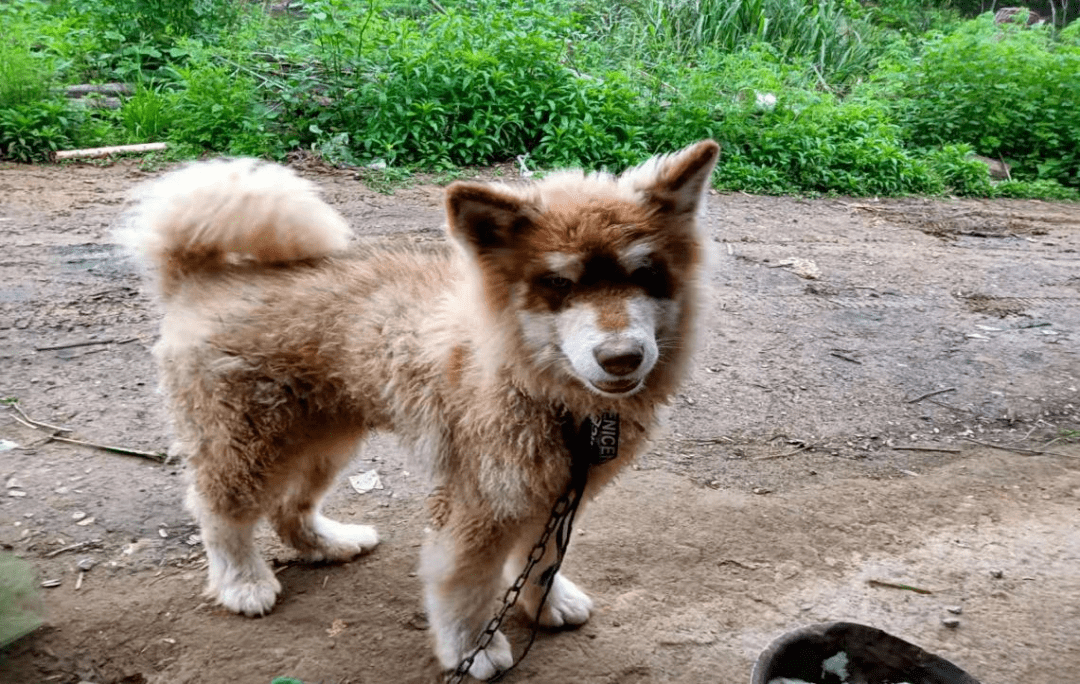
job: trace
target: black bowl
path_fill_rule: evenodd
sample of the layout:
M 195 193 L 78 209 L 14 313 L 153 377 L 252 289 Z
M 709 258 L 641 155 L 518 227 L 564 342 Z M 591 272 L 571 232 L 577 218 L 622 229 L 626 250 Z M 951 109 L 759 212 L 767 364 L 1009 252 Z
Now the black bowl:
M 778 677 L 818 684 L 979 684 L 977 680 L 950 662 L 879 629 L 848 622 L 830 622 L 803 627 L 777 638 L 760 655 L 754 667 L 751 684 L 767 684 Z

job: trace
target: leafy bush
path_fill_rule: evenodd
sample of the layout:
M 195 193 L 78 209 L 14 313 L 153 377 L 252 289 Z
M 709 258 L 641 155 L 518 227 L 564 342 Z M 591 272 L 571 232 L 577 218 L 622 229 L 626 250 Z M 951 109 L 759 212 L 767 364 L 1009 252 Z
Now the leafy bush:
M 123 103 L 119 116 L 128 140 L 133 143 L 158 141 L 166 138 L 170 129 L 174 126 L 178 116 L 174 103 L 179 98 L 173 97 L 160 86 L 156 87 L 145 85 L 139 88 L 133 96 Z
M 51 152 L 75 146 L 76 131 L 81 123 L 82 113 L 72 109 L 64 102 L 47 102 L 42 101 L 0 109 L 0 158 L 24 162 L 47 161 Z
M 635 113 L 634 94 L 617 73 L 601 79 L 579 76 L 560 62 L 564 46 L 554 37 L 566 22 L 522 8 L 496 13 L 461 13 L 451 10 L 430 20 L 423 29 L 406 22 L 376 50 L 377 61 L 343 79 L 330 95 L 338 100 L 333 109 L 317 112 L 313 124 L 330 135 L 348 131 L 358 158 L 436 167 L 491 163 L 527 153 L 539 164 L 620 164 L 642 152 L 642 146 L 634 141 L 639 130 L 639 114 Z M 544 31 L 533 28 L 543 21 Z
M 202 150 L 222 152 L 235 155 L 266 156 L 281 156 L 283 152 L 279 138 L 272 130 L 274 116 L 261 100 L 254 80 L 231 65 L 215 62 L 211 56 L 203 54 L 193 58 L 190 64 L 176 69 L 178 88 L 161 101 L 155 96 L 144 94 L 143 99 L 129 111 L 133 124 L 157 125 L 168 131 L 169 139 Z
M 941 180 L 945 191 L 959 196 L 987 196 L 993 193 L 993 186 L 989 178 L 987 164 L 974 158 L 972 148 L 968 145 L 947 145 L 940 149 L 926 152 L 926 158 L 932 170 Z
M 767 43 L 789 59 L 807 59 L 822 73 L 841 83 L 872 69 L 875 56 L 876 29 L 864 17 L 860 5 L 852 0 L 746 0 L 738 2 L 727 0 L 648 0 L 640 6 L 647 33 L 660 39 L 680 54 L 695 54 L 704 47 L 732 52 L 759 43 Z
M 0 557 L 0 648 L 32 631 L 42 624 L 44 611 L 43 602 L 38 594 L 35 573 L 31 565 L 25 561 L 8 553 L 2 553 Z
M 0 40 L 0 109 L 23 105 L 46 98 L 53 80 L 51 64 L 45 56 L 32 52 L 27 46 L 3 36 Z
M 1045 179 L 1080 188 L 1080 127 L 1077 123 L 1080 100 L 1080 46 L 1066 41 L 1054 41 L 1048 28 L 1007 25 L 995 26 L 991 15 L 985 15 L 928 44 L 906 87 L 906 125 L 914 145 L 927 146 L 967 143 L 982 155 L 1005 158 L 1012 164 L 1014 176 L 1021 180 Z

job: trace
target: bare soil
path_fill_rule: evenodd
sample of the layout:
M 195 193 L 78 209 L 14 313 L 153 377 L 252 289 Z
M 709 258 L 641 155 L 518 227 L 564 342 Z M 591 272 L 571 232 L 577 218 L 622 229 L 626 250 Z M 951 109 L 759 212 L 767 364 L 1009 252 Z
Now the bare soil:
M 844 619 L 879 627 L 956 663 L 984 683 L 1046 684 L 1074 680 L 1080 668 L 1080 254 L 1080 207 L 1039 202 L 805 199 L 712 195 L 708 210 L 720 257 L 712 279 L 715 298 L 693 378 L 675 404 L 668 433 L 635 469 L 604 493 L 579 524 L 566 571 L 597 599 L 592 622 L 575 631 L 543 634 L 508 682 L 747 682 L 757 654 L 776 636 L 807 623 Z M 346 474 L 377 469 L 386 488 L 359 495 L 343 478 L 327 508 L 339 519 L 374 523 L 384 539 L 377 551 L 348 564 L 304 566 L 265 532 L 265 553 L 277 559 L 285 595 L 271 616 L 254 620 L 227 614 L 201 598 L 204 558 L 193 523 L 182 509 L 182 467 L 63 442 L 17 422 L 12 407 L 0 408 L 0 454 L 0 543 L 60 585 L 44 589 L 47 625 L 0 651 L 0 682 L 264 683 L 285 674 L 313 683 L 437 682 L 415 570 L 423 526 L 424 483 L 391 439 L 374 439 Z M 130 186 L 155 174 L 128 162 L 110 166 L 0 166 L 0 397 L 13 399 L 34 420 L 65 427 L 78 440 L 162 452 L 169 441 L 150 354 L 159 315 L 108 236 Z M 360 232 L 441 240 L 441 188 L 423 183 L 386 196 L 365 188 L 350 172 L 306 168 Z M 520 647 L 527 635 L 518 619 L 509 634 Z

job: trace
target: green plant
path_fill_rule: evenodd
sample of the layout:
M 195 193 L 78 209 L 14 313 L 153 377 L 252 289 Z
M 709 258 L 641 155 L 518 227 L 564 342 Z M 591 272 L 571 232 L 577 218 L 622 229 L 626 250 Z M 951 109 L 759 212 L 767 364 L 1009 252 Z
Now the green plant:
M 42 624 L 43 605 L 36 591 L 35 573 L 29 563 L 12 555 L 5 553 L 0 555 L 0 648 L 35 629 Z
M 1054 39 L 1047 28 L 994 24 L 991 14 L 963 24 L 957 31 L 929 42 L 904 91 L 903 116 L 912 143 L 923 146 L 966 143 L 981 155 L 1004 158 L 1011 163 L 1013 176 L 1019 180 L 1053 180 L 1072 187 L 1080 187 L 1080 128 L 1077 124 L 1077 113 L 1080 109 L 1080 80 L 1072 76 L 1080 72 L 1080 46 Z
M 959 196 L 987 196 L 992 194 L 993 188 L 986 163 L 974 158 L 971 145 L 946 145 L 939 149 L 927 151 L 925 157 L 932 171 L 940 178 L 945 191 Z
M 707 47 L 731 52 L 759 43 L 768 43 L 787 58 L 809 60 L 825 79 L 844 82 L 866 73 L 872 68 L 876 51 L 876 28 L 866 20 L 858 3 L 851 0 L 747 0 L 739 2 L 724 0 L 649 0 L 640 6 L 648 35 L 659 37 L 677 52 L 687 56 Z
M 178 116 L 173 104 L 177 98 L 171 96 L 163 87 L 141 86 L 132 97 L 123 103 L 119 116 L 129 141 L 136 142 L 152 142 L 164 139 Z
M 53 68 L 47 56 L 31 51 L 26 45 L 3 36 L 0 40 L 0 109 L 18 106 L 45 99 L 53 82 Z
M 274 116 L 261 100 L 254 80 L 231 64 L 217 61 L 211 53 L 195 55 L 187 64 L 176 69 L 178 89 L 170 93 L 160 107 L 159 115 L 154 121 L 167 124 L 170 140 L 199 149 L 251 156 L 281 156 L 284 152 L 278 136 L 272 131 Z M 154 98 L 147 96 L 147 109 L 155 109 Z
M 1054 180 L 1038 179 L 1028 181 L 1020 180 L 1004 181 L 994 184 L 987 196 L 1001 198 L 1034 199 L 1040 199 L 1064 201 L 1080 201 L 1080 192 L 1077 188 L 1064 186 Z
M 0 109 L 0 158 L 25 162 L 46 161 L 51 152 L 73 146 L 77 131 L 84 113 L 70 108 L 65 101 L 42 101 Z

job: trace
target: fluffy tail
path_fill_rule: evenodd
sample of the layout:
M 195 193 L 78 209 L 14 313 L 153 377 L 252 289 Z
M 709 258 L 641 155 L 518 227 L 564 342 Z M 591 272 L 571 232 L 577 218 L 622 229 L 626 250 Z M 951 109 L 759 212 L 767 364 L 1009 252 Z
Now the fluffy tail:
M 170 173 L 135 190 L 134 204 L 116 238 L 158 274 L 163 297 L 172 295 L 186 276 L 216 271 L 244 263 L 279 263 L 321 257 L 344 249 L 350 232 L 345 220 L 319 197 L 315 186 L 285 167 L 246 158 L 197 163 Z

